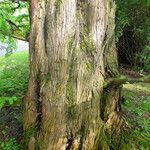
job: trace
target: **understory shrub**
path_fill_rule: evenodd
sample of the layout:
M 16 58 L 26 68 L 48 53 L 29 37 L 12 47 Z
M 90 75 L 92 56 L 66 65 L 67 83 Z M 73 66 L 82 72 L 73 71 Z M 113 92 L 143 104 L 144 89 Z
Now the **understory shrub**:
M 11 105 L 15 103 L 16 104 L 20 104 L 22 99 L 24 96 L 27 88 L 28 80 L 28 65 L 29 67 L 28 60 L 28 53 L 26 52 L 20 52 L 18 53 L 10 55 L 12 56 L 5 57 L 1 57 L 0 60 L 0 108 L 1 108 L 5 105 L 3 104 Z

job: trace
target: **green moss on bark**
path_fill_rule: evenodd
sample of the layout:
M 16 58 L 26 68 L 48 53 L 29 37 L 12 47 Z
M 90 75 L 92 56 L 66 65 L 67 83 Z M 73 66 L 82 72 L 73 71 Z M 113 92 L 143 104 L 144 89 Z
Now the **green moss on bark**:
M 70 119 L 74 119 L 76 115 L 76 108 L 74 90 L 74 65 L 75 49 L 73 43 L 74 45 L 74 40 L 75 40 L 74 36 L 73 36 L 69 38 L 68 43 L 68 52 L 70 56 L 71 54 L 70 65 L 68 65 L 68 79 L 66 88 L 66 92 L 68 109 L 68 116 Z
M 55 3 L 55 15 L 56 19 L 58 14 L 59 16 L 60 12 L 60 8 L 62 3 L 62 0 L 56 0 Z
M 29 129 L 24 132 L 23 139 L 23 147 L 21 148 L 26 149 L 28 148 L 29 141 L 32 136 L 37 132 L 37 129 L 33 127 L 30 127 Z

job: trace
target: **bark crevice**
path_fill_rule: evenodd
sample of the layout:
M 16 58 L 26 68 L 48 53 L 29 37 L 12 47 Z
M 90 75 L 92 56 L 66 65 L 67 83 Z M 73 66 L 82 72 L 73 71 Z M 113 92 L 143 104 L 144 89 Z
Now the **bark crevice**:
M 74 139 L 72 132 L 68 138 L 67 137 L 66 150 L 70 150 L 72 148 Z

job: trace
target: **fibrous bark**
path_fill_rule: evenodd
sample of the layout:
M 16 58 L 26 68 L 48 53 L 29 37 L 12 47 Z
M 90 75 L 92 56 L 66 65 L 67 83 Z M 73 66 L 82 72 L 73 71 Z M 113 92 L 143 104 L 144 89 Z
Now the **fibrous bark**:
M 25 99 L 24 122 L 25 139 L 29 150 L 35 149 L 42 150 L 67 150 L 71 149 L 78 150 L 110 149 L 109 142 L 106 142 L 106 131 L 111 138 L 111 134 L 115 132 L 117 134 L 120 130 L 122 122 L 119 112 L 120 112 L 119 105 L 120 89 L 115 85 L 110 88 L 104 88 L 104 82 L 109 78 L 113 78 L 118 76 L 118 72 L 117 55 L 115 45 L 115 39 L 114 32 L 115 24 L 114 20 L 115 16 L 115 2 L 112 0 L 31 0 L 30 5 L 31 26 L 30 37 L 30 75 L 28 92 Z

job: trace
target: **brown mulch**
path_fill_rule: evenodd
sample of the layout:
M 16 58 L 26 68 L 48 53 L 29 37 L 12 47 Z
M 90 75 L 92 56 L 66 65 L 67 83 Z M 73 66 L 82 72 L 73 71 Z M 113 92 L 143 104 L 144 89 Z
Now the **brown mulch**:
M 129 66 L 127 65 L 123 65 L 121 66 L 120 67 L 120 72 L 128 77 L 133 78 L 138 78 L 144 75 L 149 75 L 149 72 L 142 72 L 142 73 L 136 70 L 135 70 Z
M 0 141 L 6 141 L 10 139 L 11 138 L 15 138 L 19 141 L 21 140 L 22 136 L 23 127 L 22 126 L 22 117 L 21 108 L 17 106 L 7 106 L 3 107 L 0 111 Z

